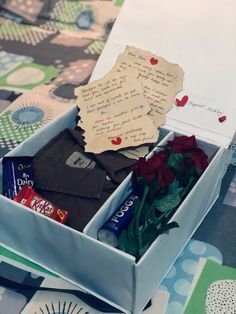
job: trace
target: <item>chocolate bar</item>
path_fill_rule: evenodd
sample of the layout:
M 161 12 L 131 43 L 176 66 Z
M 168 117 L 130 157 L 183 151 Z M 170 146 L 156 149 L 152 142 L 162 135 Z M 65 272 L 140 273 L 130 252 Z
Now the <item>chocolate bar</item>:
M 18 194 L 14 197 L 14 201 L 15 201 L 24 205 L 31 209 L 40 213 L 57 221 L 63 224 L 68 217 L 68 212 L 57 207 L 34 191 L 28 184 L 25 184 L 21 189 Z
M 15 157 L 4 157 L 2 162 L 3 166 L 3 195 L 11 199 L 15 199 L 14 198 L 18 193 L 23 186 L 27 183 L 29 186 L 33 187 L 34 181 L 33 177 L 32 162 L 32 157 L 25 156 L 17 157 L 19 156 Z

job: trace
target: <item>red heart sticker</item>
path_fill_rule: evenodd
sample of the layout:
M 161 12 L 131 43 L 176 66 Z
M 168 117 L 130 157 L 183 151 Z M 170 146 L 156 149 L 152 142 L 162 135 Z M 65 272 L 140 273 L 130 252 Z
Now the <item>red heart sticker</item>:
M 150 63 L 153 65 L 156 65 L 158 63 L 158 59 L 157 59 L 153 57 L 150 59 Z
M 120 145 L 122 141 L 121 137 L 116 137 L 115 139 L 111 140 L 111 143 L 114 145 Z
M 181 98 L 183 99 L 177 99 L 176 97 L 176 101 L 175 101 L 177 106 L 180 107 L 181 107 L 185 106 L 188 101 L 189 97 L 186 95 L 185 95 Z
M 225 121 L 226 120 L 226 116 L 224 115 L 218 118 L 219 122 L 221 122 L 221 123 Z

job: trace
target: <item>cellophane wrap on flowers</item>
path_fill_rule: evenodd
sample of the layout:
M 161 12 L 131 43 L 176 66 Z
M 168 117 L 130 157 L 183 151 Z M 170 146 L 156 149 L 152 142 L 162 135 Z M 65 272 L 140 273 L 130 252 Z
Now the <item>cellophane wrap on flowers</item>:
M 134 193 L 137 193 L 139 197 L 135 202 L 133 217 L 127 229 L 122 231 L 119 237 L 118 246 L 121 250 L 135 256 L 138 261 L 154 240 L 161 234 L 179 226 L 176 222 L 169 223 L 170 218 L 199 178 L 208 165 L 208 157 L 202 149 L 198 148 L 194 135 L 189 137 L 185 136 L 175 137 L 172 141 L 168 141 L 165 146 L 160 146 L 161 150 L 148 159 L 140 158 L 133 170 L 132 177 L 132 186 Z

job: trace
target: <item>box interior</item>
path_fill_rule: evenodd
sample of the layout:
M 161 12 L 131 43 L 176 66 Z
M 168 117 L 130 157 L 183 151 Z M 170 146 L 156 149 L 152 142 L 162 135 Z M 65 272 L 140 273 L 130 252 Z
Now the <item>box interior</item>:
M 103 225 L 112 215 L 119 206 L 127 197 L 132 191 L 130 179 L 131 179 L 131 173 L 119 188 L 113 193 L 112 198 L 108 199 L 100 209 L 83 230 L 86 234 L 96 239 L 97 239 L 97 234 L 100 229 Z M 156 147 L 148 154 L 147 158 L 151 158 L 154 154 L 161 150 L 158 146 L 165 145 L 168 140 L 173 140 L 174 137 L 184 135 L 179 133 L 170 131 L 166 129 L 162 129 L 162 136 L 159 140 Z M 219 148 L 215 145 L 197 139 L 197 144 L 199 148 L 203 149 L 208 156 L 209 160 L 209 164 L 211 162 L 217 152 Z
M 214 170 L 222 160 L 224 150 L 217 146 L 198 139 L 198 144 L 208 155 L 211 161 L 209 166 L 171 219 L 177 221 L 181 227 L 170 231 L 168 235 L 164 234 L 158 237 L 137 264 L 134 257 L 117 249 L 111 247 L 97 240 L 97 231 L 127 196 L 131 190 L 130 174 L 103 205 L 82 233 L 60 224 L 5 197 L 0 195 L 1 230 L 0 242 L 7 247 L 11 248 L 23 256 L 54 272 L 73 283 L 79 285 L 89 292 L 126 311 L 138 312 L 142 309 L 158 287 L 163 277 L 167 272 L 193 232 L 213 203 L 217 196 L 217 187 L 220 183 L 220 179 L 215 180 Z M 33 156 L 41 147 L 47 143 L 63 129 L 67 127 L 74 127 L 77 108 L 73 107 L 65 114 L 35 134 L 8 154 L 12 156 Z M 168 140 L 182 134 L 171 132 L 163 128 L 161 131 L 160 144 L 164 144 Z M 195 206 L 195 215 L 187 209 Z M 149 157 L 161 148 L 156 147 L 149 155 Z M 207 186 L 207 191 L 202 191 L 202 185 Z M 2 181 L 2 166 L 0 172 L 0 181 Z M 185 226 L 183 221 L 189 221 Z M 115 289 L 110 289 L 111 285 Z M 199 206 L 199 197 L 201 201 Z

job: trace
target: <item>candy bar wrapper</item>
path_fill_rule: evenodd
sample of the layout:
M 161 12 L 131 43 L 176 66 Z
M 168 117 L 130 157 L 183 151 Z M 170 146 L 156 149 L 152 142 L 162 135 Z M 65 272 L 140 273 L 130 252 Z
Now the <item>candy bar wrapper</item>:
M 60 209 L 35 192 L 28 184 L 25 184 L 18 194 L 14 197 L 14 201 L 15 201 L 24 205 L 36 211 L 57 221 L 61 223 L 65 222 L 68 216 L 68 212 Z
M 33 187 L 34 182 L 32 166 L 32 157 L 24 156 L 20 157 L 4 157 L 2 162 L 3 166 L 3 195 L 11 199 L 13 199 L 24 185 L 24 184 L 28 184 L 29 186 Z

